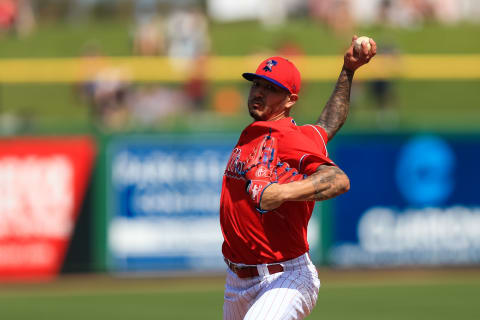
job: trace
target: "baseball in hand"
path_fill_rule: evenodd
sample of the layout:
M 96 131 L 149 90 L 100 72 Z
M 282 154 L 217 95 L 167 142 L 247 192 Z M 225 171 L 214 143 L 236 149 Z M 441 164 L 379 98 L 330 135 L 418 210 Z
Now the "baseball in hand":
M 357 38 L 354 43 L 354 47 L 357 52 L 360 52 L 362 49 L 362 43 L 365 42 L 366 42 L 367 48 L 370 52 L 371 47 L 370 40 L 370 38 L 365 36 L 360 36 L 362 37 Z

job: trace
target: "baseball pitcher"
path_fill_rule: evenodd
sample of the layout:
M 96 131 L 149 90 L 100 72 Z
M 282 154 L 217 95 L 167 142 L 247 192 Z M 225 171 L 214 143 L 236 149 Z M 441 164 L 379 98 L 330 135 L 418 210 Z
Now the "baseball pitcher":
M 244 73 L 243 77 L 252 83 L 248 100 L 248 110 L 254 121 L 243 130 L 229 160 L 224 174 L 220 205 L 220 221 L 224 239 L 222 250 L 228 268 L 224 297 L 223 318 L 228 320 L 243 319 L 303 319 L 311 312 L 316 303 L 320 284 L 317 271 L 308 254 L 307 227 L 315 202 L 332 198 L 348 191 L 350 186 L 348 177 L 329 157 L 326 146 L 346 120 L 349 108 L 350 91 L 355 70 L 370 60 L 376 53 L 376 43 L 371 39 L 355 49 L 356 35 L 344 56 L 344 64 L 334 90 L 316 123 L 299 127 L 289 115 L 300 95 L 301 75 L 293 63 L 281 57 L 271 57 L 262 62 L 254 73 Z

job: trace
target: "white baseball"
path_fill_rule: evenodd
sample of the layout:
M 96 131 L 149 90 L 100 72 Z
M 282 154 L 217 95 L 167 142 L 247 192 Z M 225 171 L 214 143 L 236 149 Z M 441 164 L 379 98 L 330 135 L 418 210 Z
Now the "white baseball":
M 362 36 L 358 38 L 354 41 L 354 47 L 357 52 L 360 52 L 362 49 L 362 43 L 365 42 L 366 42 L 367 46 L 367 48 L 370 52 L 371 47 L 370 40 L 370 38 L 365 36 Z

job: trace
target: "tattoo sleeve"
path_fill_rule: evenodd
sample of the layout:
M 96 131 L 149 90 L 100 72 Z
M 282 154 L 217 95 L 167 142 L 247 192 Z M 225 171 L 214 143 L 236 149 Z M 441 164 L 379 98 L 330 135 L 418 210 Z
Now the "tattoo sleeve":
M 328 140 L 332 139 L 345 122 L 349 111 L 350 97 L 351 88 L 354 72 L 343 68 L 338 79 L 333 92 L 326 104 L 316 123 L 324 128 L 328 135 Z
M 348 178 L 344 172 L 338 167 L 329 165 L 321 165 L 314 174 L 303 180 L 282 184 L 273 184 L 265 190 L 262 197 L 261 204 L 262 209 L 267 210 L 272 210 L 278 207 L 285 201 L 320 201 L 330 199 L 348 191 L 350 187 L 350 183 Z
M 313 185 L 314 189 L 314 194 L 310 196 L 307 200 L 311 200 L 320 201 L 329 199 L 341 194 L 345 192 L 349 189 L 349 179 L 341 169 L 337 167 L 333 166 L 327 166 L 323 165 L 318 168 L 316 172 L 307 178 L 307 180 L 310 180 Z

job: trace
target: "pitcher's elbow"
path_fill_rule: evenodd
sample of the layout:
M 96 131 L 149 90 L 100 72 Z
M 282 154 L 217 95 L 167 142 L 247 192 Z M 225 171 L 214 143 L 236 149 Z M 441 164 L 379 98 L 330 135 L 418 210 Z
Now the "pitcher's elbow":
M 350 181 L 347 175 L 343 175 L 341 185 L 341 193 L 345 193 L 349 191 L 350 189 Z

